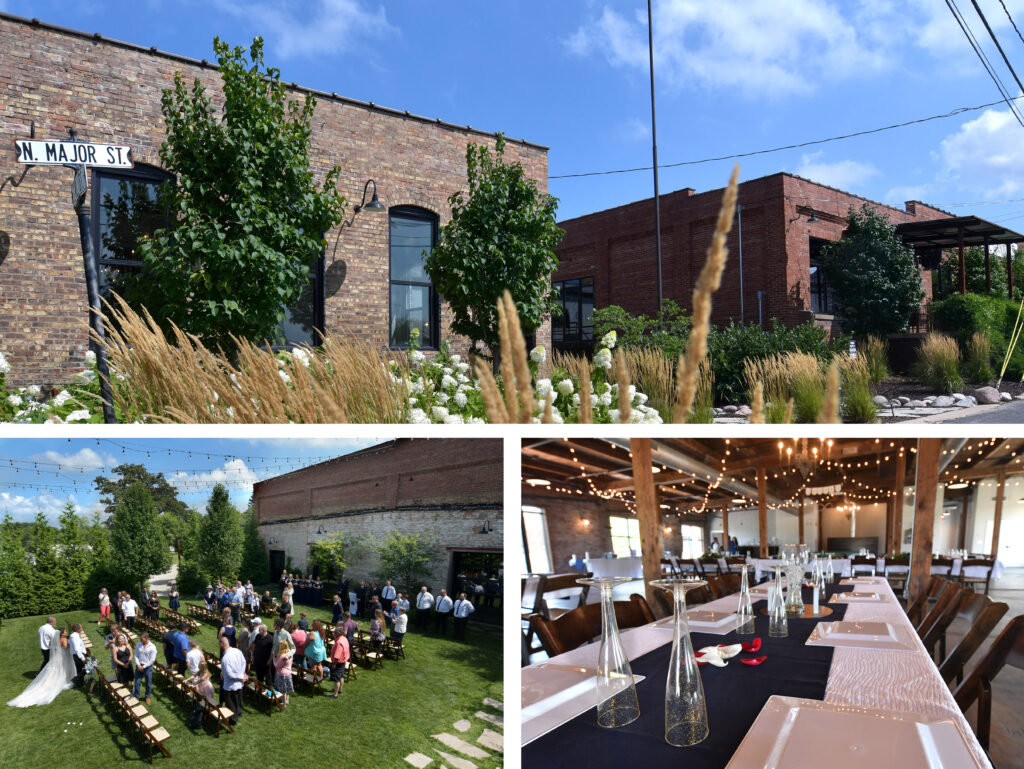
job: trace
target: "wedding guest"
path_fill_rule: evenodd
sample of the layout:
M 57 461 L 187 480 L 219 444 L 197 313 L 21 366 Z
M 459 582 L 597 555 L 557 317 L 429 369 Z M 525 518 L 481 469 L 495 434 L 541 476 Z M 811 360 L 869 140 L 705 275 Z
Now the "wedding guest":
M 125 636 L 121 633 L 117 633 L 111 650 L 112 656 L 112 666 L 116 674 L 118 682 L 124 685 L 131 685 L 133 676 L 132 673 L 132 666 L 133 654 Z
M 295 654 L 286 641 L 282 640 L 278 645 L 274 662 L 275 671 L 274 684 L 275 690 L 283 694 L 283 705 L 287 706 L 289 702 L 289 694 L 295 690 L 292 678 L 292 659 Z
M 408 613 L 410 609 L 410 603 L 407 597 L 404 594 L 400 593 L 398 595 L 398 605 L 400 609 L 404 609 Z
M 173 629 L 168 629 L 164 634 L 162 639 L 163 649 L 165 656 L 165 664 L 167 668 L 171 668 L 173 666 L 174 656 L 174 644 L 176 631 Z
M 323 680 L 324 676 L 322 664 L 326 657 L 326 650 L 324 640 L 325 634 L 321 620 L 316 619 L 307 637 L 305 652 L 306 666 L 312 668 L 314 675 L 314 682 Z
M 190 648 L 190 642 L 186 632 L 186 626 L 183 622 L 173 633 L 174 645 L 174 662 L 175 668 L 179 674 L 185 675 L 187 668 L 187 658 Z
M 291 601 L 289 600 L 283 600 L 278 609 L 279 618 L 283 621 L 287 621 L 291 616 L 293 612 L 293 607 Z M 288 598 L 290 599 L 290 593 Z
M 343 625 L 339 623 L 336 627 L 335 638 L 331 652 L 331 679 L 334 683 L 333 693 L 329 697 L 337 699 L 342 689 L 346 670 L 350 656 L 350 644 L 345 634 Z
M 738 555 L 738 538 L 734 536 L 729 539 L 729 555 Z
M 344 608 L 341 597 L 338 593 L 333 596 L 332 611 L 332 624 L 336 625 L 340 623 L 341 618 L 344 613 Z
M 159 621 L 160 601 L 158 594 L 154 591 L 150 591 L 149 610 L 149 615 L 151 620 Z
M 104 648 L 110 650 L 111 656 L 111 668 L 116 671 L 116 667 L 114 647 L 116 646 L 118 637 L 123 637 L 126 645 L 128 644 L 127 636 L 122 632 L 118 624 L 115 623 L 110 626 L 110 630 L 105 638 Z
M 445 589 L 442 589 L 437 600 L 435 607 L 435 616 L 434 620 L 435 628 L 435 632 L 439 632 L 442 636 L 446 635 L 447 619 L 451 614 L 453 607 L 453 603 L 450 597 L 447 596 Z
M 261 603 L 261 599 L 258 593 L 253 591 L 248 595 L 249 605 L 249 610 L 252 614 L 257 615 L 260 613 Z
M 236 636 L 236 646 L 246 659 L 248 665 L 250 658 L 250 647 L 252 636 L 252 622 L 248 619 L 244 619 L 242 625 L 237 629 Z
M 169 608 L 172 610 L 177 612 L 180 608 L 180 596 L 175 582 L 171 582 L 171 591 L 169 597 Z
M 295 646 L 290 634 L 287 629 L 283 620 L 279 618 L 274 622 L 275 632 L 273 637 L 274 649 L 276 650 L 282 640 L 286 642 L 294 654 Z
M 406 609 L 400 608 L 398 611 L 398 615 L 393 624 L 391 631 L 391 638 L 400 642 L 402 641 L 406 632 L 407 632 L 408 620 Z
M 356 596 L 357 608 L 356 612 L 358 616 L 365 616 L 365 604 L 367 593 L 367 589 L 364 581 L 361 580 L 359 584 L 354 591 Z
M 373 593 L 367 607 L 368 613 L 371 618 L 375 617 L 377 612 L 379 611 L 383 613 L 383 606 L 380 601 L 379 596 L 375 593 Z
M 136 699 L 140 699 L 142 679 L 145 679 L 146 689 L 145 701 L 147 705 L 151 703 L 152 677 L 153 666 L 156 660 L 157 649 L 150 641 L 149 632 L 143 631 L 140 636 L 140 640 L 136 645 L 134 653 L 135 672 L 132 693 Z
M 211 704 L 216 704 L 215 692 L 210 672 L 204 659 L 199 664 L 196 675 L 197 682 L 196 687 L 197 692 L 207 700 Z
M 425 631 L 429 620 L 430 612 L 434 603 L 434 597 L 428 590 L 427 586 L 422 586 L 416 600 L 416 606 L 417 610 L 416 617 L 416 625 L 418 630 Z
M 305 631 L 309 631 L 310 625 L 305 612 L 300 612 L 300 618 L 296 624 L 300 628 Z
M 454 604 L 454 622 L 453 640 L 465 640 L 465 634 L 469 616 L 475 609 L 472 603 L 467 600 L 466 593 L 461 593 L 458 600 Z
M 260 610 L 266 612 L 274 611 L 274 600 L 269 591 L 265 591 L 260 601 Z
M 196 641 L 189 640 L 189 650 L 186 655 L 186 661 L 189 675 L 187 680 L 195 679 L 200 672 L 201 666 L 205 666 L 205 657 L 202 650 Z
M 720 545 L 717 536 L 713 538 L 710 547 L 710 552 L 717 554 L 720 550 Z
M 287 603 L 291 604 L 295 589 L 293 584 L 290 580 L 285 586 L 282 592 L 282 603 Z
M 390 606 L 390 602 L 397 598 L 397 592 L 389 578 L 385 583 L 385 585 L 381 588 L 380 597 L 385 606 Z
M 137 603 L 131 598 L 130 594 L 126 592 L 122 604 L 122 611 L 125 625 L 129 631 L 134 631 L 134 622 L 139 608 Z
M 374 617 L 370 625 L 370 640 L 374 648 L 378 653 L 382 652 L 385 636 L 384 629 L 385 621 L 383 612 L 379 608 L 375 613 Z
M 265 624 L 260 624 L 257 628 L 257 634 L 252 643 L 252 669 L 257 679 L 265 686 L 269 686 L 272 680 L 268 675 L 270 660 L 274 649 L 273 640 Z
M 206 609 L 210 611 L 216 611 L 217 597 L 212 585 L 208 584 L 203 595 L 203 601 L 204 599 Z
M 305 649 L 308 637 L 306 631 L 295 623 L 291 623 L 288 628 L 293 644 L 294 652 L 293 663 L 297 666 L 304 667 L 305 653 Z
M 103 621 L 109 619 L 111 608 L 111 600 L 106 588 L 102 588 L 99 595 L 100 618 L 97 624 L 98 626 L 102 625 Z
M 483 602 L 484 606 L 494 608 L 495 602 L 499 597 L 501 592 L 501 582 L 492 574 L 482 587 L 484 597 Z
M 149 586 L 144 584 L 142 587 L 141 596 L 141 602 L 142 616 L 145 618 L 149 618 L 150 595 Z
M 234 625 L 238 627 L 241 621 L 241 613 L 244 600 L 244 588 L 237 582 L 235 587 L 229 595 L 229 604 Z
M 342 625 L 344 633 L 351 646 L 358 628 L 358 624 L 352 619 L 350 612 L 344 612 L 344 621 Z
M 43 660 L 40 667 L 40 671 L 44 668 L 49 661 L 50 651 L 52 647 L 54 639 L 59 636 L 59 632 L 56 627 L 56 617 L 50 616 L 44 624 L 39 628 L 38 632 L 39 644 Z
M 82 627 L 81 623 L 75 623 L 72 627 L 68 642 L 69 646 L 71 650 L 76 672 L 73 682 L 76 687 L 83 685 L 83 675 L 87 652 L 81 635 Z
M 218 634 L 218 638 L 227 641 L 229 647 L 233 648 L 237 645 L 236 630 L 232 617 L 229 615 L 225 617 L 224 623 L 219 630 Z
M 234 715 L 228 720 L 231 725 L 236 724 L 243 711 L 242 700 L 242 691 L 245 681 L 249 680 L 245 672 L 246 664 L 245 658 L 239 650 L 231 645 L 225 637 L 220 639 L 221 656 L 222 693 L 221 698 L 222 703 L 232 711 Z

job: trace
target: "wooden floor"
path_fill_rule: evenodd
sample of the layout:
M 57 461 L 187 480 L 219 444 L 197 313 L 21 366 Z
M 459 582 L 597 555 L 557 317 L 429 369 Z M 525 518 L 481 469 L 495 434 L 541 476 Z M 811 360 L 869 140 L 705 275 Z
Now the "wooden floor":
M 995 769 L 1024 769 L 1024 671 L 1008 666 L 1003 668 L 993 685 L 993 706 L 990 742 L 990 755 Z M 987 641 L 968 664 L 967 669 L 971 670 L 1011 618 L 1024 613 L 1024 568 L 1007 569 L 1001 580 L 992 583 L 989 593 L 993 600 L 1008 603 L 1009 610 Z M 626 600 L 632 592 L 643 593 L 643 581 L 636 580 L 616 587 L 613 592 L 615 600 Z M 967 623 L 957 619 L 948 631 L 947 642 L 951 649 L 967 630 Z M 530 662 L 539 662 L 547 657 L 541 650 L 531 655 Z M 973 706 L 966 715 L 972 727 L 977 723 Z M 592 590 L 588 602 L 596 600 L 596 590 Z

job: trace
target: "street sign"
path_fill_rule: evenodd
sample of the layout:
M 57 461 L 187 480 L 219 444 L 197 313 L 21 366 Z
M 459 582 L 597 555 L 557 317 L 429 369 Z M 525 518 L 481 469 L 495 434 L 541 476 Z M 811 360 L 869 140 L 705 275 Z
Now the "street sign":
M 73 182 L 71 198 L 73 207 L 77 210 L 82 202 L 88 186 L 87 176 L 85 166 L 79 166 L 76 170 Z
M 80 165 L 90 167 L 123 168 L 134 168 L 134 163 L 131 148 L 127 146 L 67 141 L 17 140 L 14 141 L 16 158 L 19 163 L 29 165 Z

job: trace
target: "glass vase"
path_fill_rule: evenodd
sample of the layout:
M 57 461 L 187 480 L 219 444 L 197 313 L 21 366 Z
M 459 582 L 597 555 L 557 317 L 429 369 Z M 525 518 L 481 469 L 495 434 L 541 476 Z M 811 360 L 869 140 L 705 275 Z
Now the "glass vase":
M 702 683 L 688 628 L 685 596 L 686 590 L 707 584 L 703 581 L 677 578 L 650 581 L 651 585 L 671 591 L 673 596 L 673 641 L 665 692 L 665 741 L 674 746 L 685 747 L 699 743 L 707 737 L 709 732 L 705 700 Z
M 615 614 L 612 590 L 616 585 L 631 581 L 629 577 L 578 578 L 577 583 L 590 586 L 597 586 L 600 590 L 602 622 L 602 631 L 598 658 L 596 678 L 598 724 L 603 727 L 612 728 L 624 726 L 636 720 L 640 713 L 635 683 L 629 662 L 622 645 Z
M 803 614 L 802 590 L 801 589 L 806 568 L 806 561 L 800 552 L 794 547 L 794 552 L 786 559 L 786 574 L 787 578 L 786 599 L 786 611 L 792 614 Z
M 769 637 L 788 637 L 788 624 L 785 600 L 782 589 L 782 583 L 781 566 L 775 566 L 775 581 L 773 591 L 773 596 L 769 617 Z
M 736 611 L 738 623 L 735 632 L 739 635 L 749 635 L 755 632 L 754 616 L 749 589 L 748 567 L 747 563 L 740 566 L 741 572 L 741 581 L 738 605 Z

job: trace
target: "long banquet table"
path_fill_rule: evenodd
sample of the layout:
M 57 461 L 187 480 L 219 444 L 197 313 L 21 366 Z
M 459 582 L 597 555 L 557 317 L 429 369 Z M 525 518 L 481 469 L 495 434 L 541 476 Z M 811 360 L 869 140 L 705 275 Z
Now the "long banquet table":
M 914 647 L 908 651 L 802 645 L 817 620 L 789 620 L 791 643 L 781 645 L 767 637 L 767 619 L 758 610 L 766 604 L 754 593 L 757 633 L 769 658 L 761 667 L 748 667 L 731 660 L 728 668 L 701 667 L 711 734 L 705 743 L 688 748 L 670 748 L 662 738 L 665 673 L 672 635 L 661 622 L 621 632 L 622 643 L 635 673 L 647 675 L 637 685 L 642 717 L 624 728 L 602 729 L 596 725 L 593 686 L 586 694 L 553 693 L 550 684 L 566 671 L 595 668 L 599 644 L 593 643 L 523 669 L 523 765 L 543 769 L 585 766 L 591 769 L 635 764 L 652 767 L 685 765 L 693 769 L 725 765 L 771 693 L 805 697 L 814 668 L 822 664 L 822 651 L 831 653 L 823 695 L 809 695 L 829 703 L 918 715 L 938 719 L 950 719 L 958 728 L 980 767 L 992 766 L 885 579 L 875 582 L 852 585 L 854 591 L 880 593 L 885 600 L 871 603 L 830 603 L 836 613 L 823 620 L 886 622 L 909 631 Z M 695 647 L 751 640 L 752 636 L 713 635 L 690 628 Z M 733 611 L 739 598 L 735 594 L 691 609 Z M 831 763 L 822 755 L 822 767 Z M 729 685 L 723 673 L 733 676 Z

